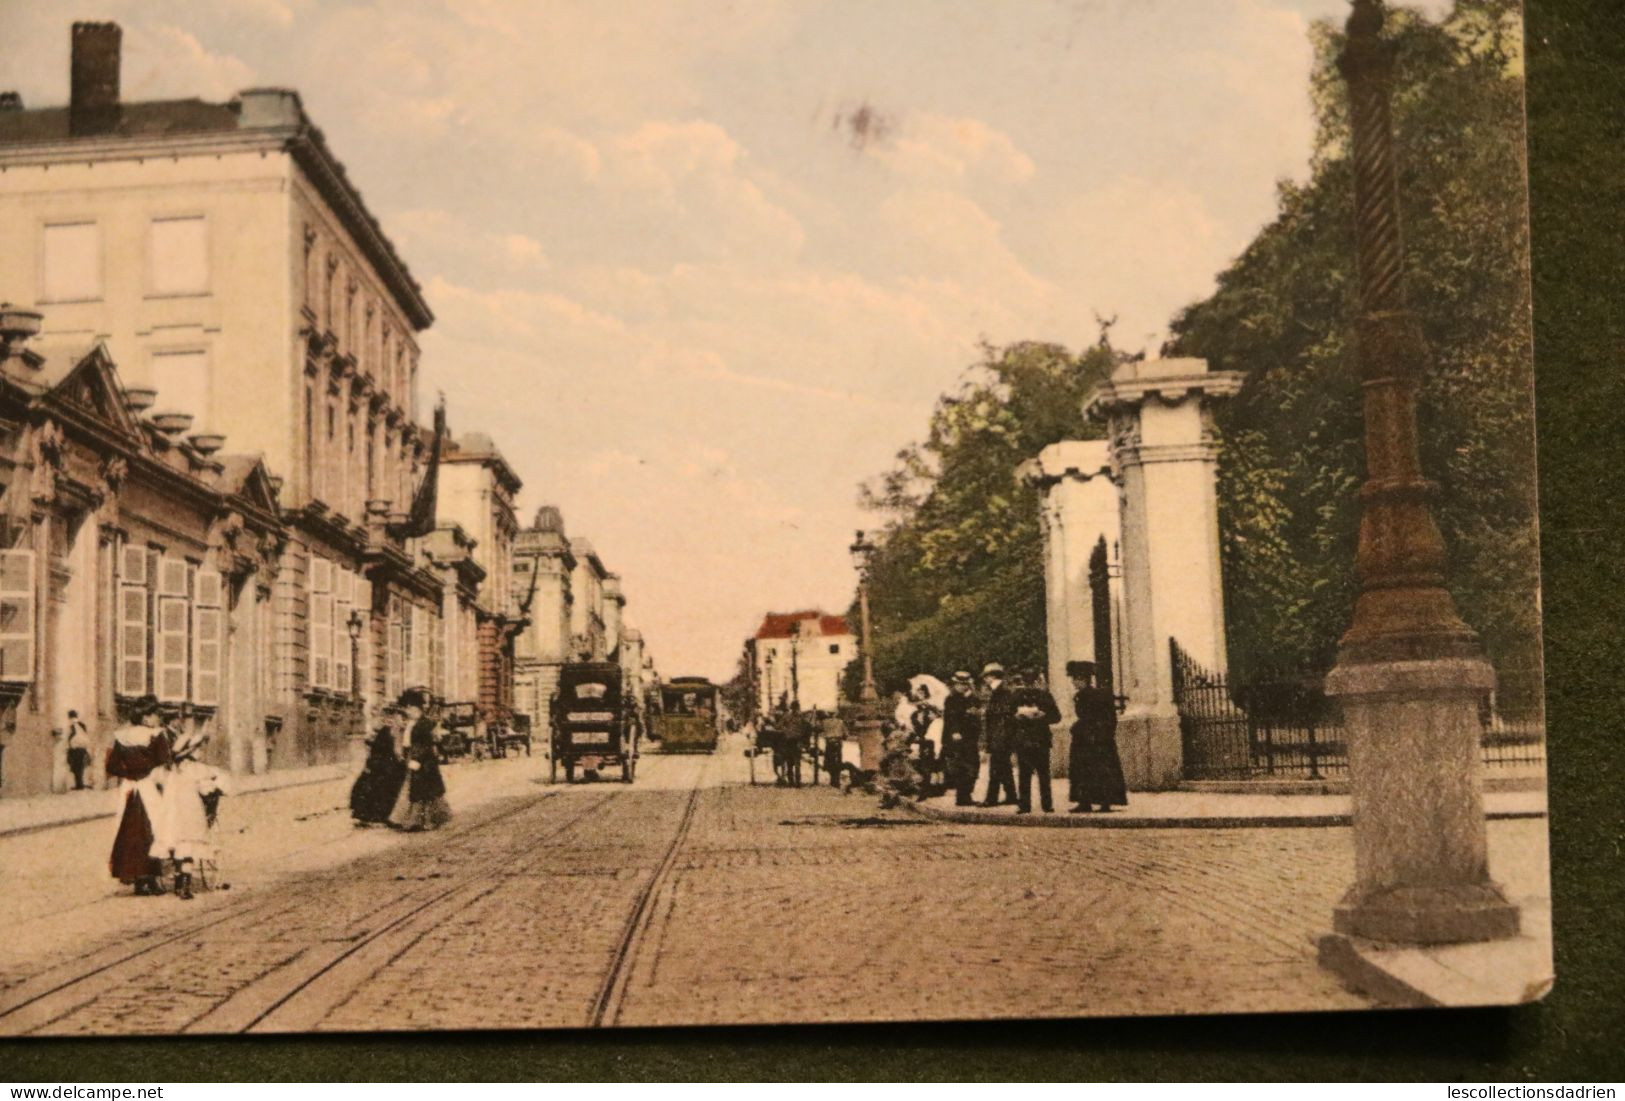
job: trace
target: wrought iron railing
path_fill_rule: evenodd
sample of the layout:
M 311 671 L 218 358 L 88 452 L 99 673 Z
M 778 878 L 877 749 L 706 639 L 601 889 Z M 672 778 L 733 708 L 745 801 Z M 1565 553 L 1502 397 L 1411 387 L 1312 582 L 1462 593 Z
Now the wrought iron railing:
M 1174 701 L 1179 713 L 1187 780 L 1324 779 L 1346 776 L 1347 764 L 1344 731 L 1336 705 L 1324 693 L 1319 675 L 1283 676 L 1233 686 L 1226 675 L 1206 668 L 1170 639 Z M 1539 672 L 1512 670 L 1498 676 L 1499 689 L 1483 703 L 1483 761 L 1491 769 L 1531 769 L 1543 766 L 1545 732 Z

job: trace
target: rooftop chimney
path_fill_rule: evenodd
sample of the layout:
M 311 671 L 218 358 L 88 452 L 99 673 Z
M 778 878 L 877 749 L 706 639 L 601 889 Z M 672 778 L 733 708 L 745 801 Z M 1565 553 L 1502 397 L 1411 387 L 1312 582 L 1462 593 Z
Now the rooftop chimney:
M 71 93 L 70 102 L 70 133 L 76 136 L 107 133 L 115 130 L 119 117 L 119 94 L 121 47 L 121 30 L 118 24 L 110 22 L 74 22 L 72 29 Z

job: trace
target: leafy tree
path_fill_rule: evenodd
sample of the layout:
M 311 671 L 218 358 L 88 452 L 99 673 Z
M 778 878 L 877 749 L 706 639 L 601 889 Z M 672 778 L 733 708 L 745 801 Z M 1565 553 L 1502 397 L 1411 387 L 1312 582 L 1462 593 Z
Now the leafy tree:
M 862 503 L 886 517 L 880 548 L 872 564 L 871 607 L 874 625 L 876 678 L 883 690 L 923 670 L 941 675 L 991 659 L 1042 666 L 1045 642 L 1042 550 L 1035 491 L 1021 483 L 1016 469 L 1046 446 L 1064 439 L 1099 438 L 1101 429 L 1084 421 L 1081 404 L 1087 391 L 1107 376 L 1121 357 L 1109 347 L 1104 326 L 1101 343 L 1077 356 L 1054 344 L 1026 342 L 999 348 L 984 344 L 982 360 L 969 369 L 956 390 L 938 400 L 924 440 L 900 450 L 894 466 L 862 490 Z M 856 668 L 848 673 L 848 688 L 856 688 Z
M 1407 291 L 1430 347 L 1418 398 L 1424 470 L 1441 487 L 1436 511 L 1450 552 L 1448 582 L 1463 614 L 1501 667 L 1526 668 L 1538 664 L 1531 354 L 1522 102 L 1521 27 L 1515 0 L 1460 0 L 1442 24 L 1399 9 L 1385 31 L 1398 45 L 1393 106 L 1407 255 Z M 1219 496 L 1232 665 L 1242 677 L 1285 666 L 1328 667 L 1351 614 L 1358 486 L 1362 476 L 1360 388 L 1349 335 L 1358 312 L 1346 87 L 1335 67 L 1342 31 L 1323 22 L 1312 30 L 1317 58 L 1310 90 L 1318 121 L 1310 181 L 1280 184 L 1278 214 L 1219 279 L 1217 292 L 1177 317 L 1168 353 L 1206 357 L 1213 368 L 1245 371 L 1244 389 L 1217 417 L 1224 448 Z

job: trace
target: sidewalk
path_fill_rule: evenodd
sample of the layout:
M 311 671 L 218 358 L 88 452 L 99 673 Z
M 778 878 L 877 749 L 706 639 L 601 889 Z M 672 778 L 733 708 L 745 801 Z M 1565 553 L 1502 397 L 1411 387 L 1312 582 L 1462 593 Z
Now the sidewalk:
M 1226 793 L 1182 791 L 1130 793 L 1129 805 L 1106 813 L 1069 814 L 1063 797 L 1066 780 L 1055 780 L 1056 812 L 1047 814 L 1035 807 L 1031 814 L 1017 815 L 1015 806 L 956 807 L 952 793 L 904 806 L 929 818 L 960 823 L 1006 826 L 1117 829 L 1133 828 L 1206 829 L 1278 827 L 1285 828 L 1349 826 L 1352 821 L 1352 797 L 1338 794 L 1306 795 Z M 1545 818 L 1547 810 L 1545 791 L 1488 792 L 1485 797 L 1487 819 Z
M 116 787 L 103 790 L 91 789 L 0 800 L 0 837 L 41 829 L 112 817 L 122 810 L 122 798 Z M 355 770 L 349 765 L 332 764 L 296 769 L 285 769 L 232 777 L 233 798 L 334 780 L 351 775 Z

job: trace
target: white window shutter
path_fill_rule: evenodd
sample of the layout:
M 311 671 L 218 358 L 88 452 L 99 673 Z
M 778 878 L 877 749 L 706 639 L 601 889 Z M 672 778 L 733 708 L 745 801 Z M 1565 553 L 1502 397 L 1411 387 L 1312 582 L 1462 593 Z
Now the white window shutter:
M 333 636 L 332 623 L 332 596 L 328 593 L 313 593 L 310 603 L 309 638 L 311 686 L 315 688 L 328 689 L 333 688 L 332 654 Z
M 0 550 L 0 681 L 16 683 L 32 681 L 34 675 L 35 631 L 35 554 L 31 549 Z
M 143 545 L 125 542 L 120 545 L 120 555 L 119 578 L 121 584 L 146 586 L 149 580 L 148 557 L 148 548 Z
M 117 690 L 120 695 L 132 697 L 144 695 L 148 691 L 147 672 L 148 593 L 143 584 L 121 584 L 119 588 L 118 620 L 119 626 Z M 140 557 L 145 562 L 144 552 Z
M 349 693 L 352 687 L 351 648 L 348 632 L 348 625 L 353 589 L 353 575 L 345 568 L 336 568 L 334 575 L 335 592 L 333 620 L 333 688 L 342 693 Z
M 159 592 L 160 597 L 168 597 L 185 598 L 189 595 L 187 582 L 188 572 L 188 563 L 183 559 L 166 555 L 160 559 Z
M 218 608 L 223 606 L 224 585 L 222 576 L 218 570 L 205 566 L 198 566 L 195 576 L 195 589 L 194 602 L 197 606 Z
M 161 596 L 158 601 L 157 633 L 155 650 L 156 662 L 156 696 L 163 702 L 180 702 L 186 700 L 189 648 L 188 641 L 188 602 L 182 597 Z
M 223 640 L 223 613 L 219 607 L 201 607 L 194 608 L 193 661 L 193 702 L 201 706 L 216 706 L 220 705 Z

